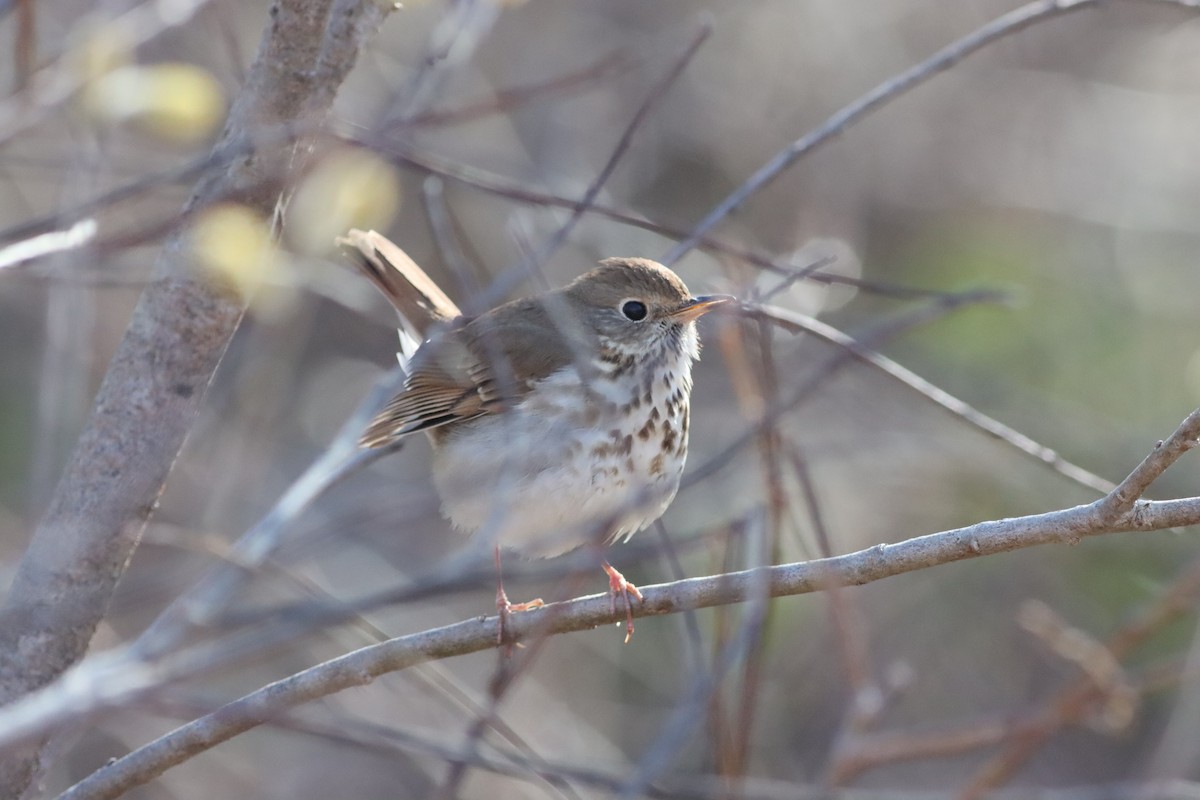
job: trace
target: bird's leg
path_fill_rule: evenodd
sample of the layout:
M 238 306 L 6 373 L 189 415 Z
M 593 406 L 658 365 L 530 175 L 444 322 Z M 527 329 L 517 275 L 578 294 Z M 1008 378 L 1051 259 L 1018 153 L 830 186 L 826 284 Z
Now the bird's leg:
M 506 643 L 507 638 L 506 623 L 510 613 L 530 610 L 534 608 L 542 608 L 545 604 L 541 598 L 513 605 L 509 600 L 503 587 L 501 565 L 500 547 L 497 543 L 494 547 L 494 559 L 497 576 L 497 588 L 496 603 L 499 620 L 497 644 L 502 645 Z
M 634 631 L 634 625 L 632 611 L 631 597 L 636 598 L 638 602 L 643 602 L 643 596 L 638 587 L 631 583 L 605 559 L 602 563 L 602 568 L 609 577 L 610 591 L 610 601 L 612 610 L 615 614 L 617 597 L 621 596 L 626 612 L 626 636 L 624 642 L 628 643 Z

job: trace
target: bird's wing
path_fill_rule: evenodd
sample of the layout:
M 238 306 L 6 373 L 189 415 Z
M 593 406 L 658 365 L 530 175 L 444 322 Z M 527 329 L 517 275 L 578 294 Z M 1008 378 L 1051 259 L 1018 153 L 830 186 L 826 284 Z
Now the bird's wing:
M 367 447 L 379 447 L 414 432 L 431 430 L 449 424 L 473 419 L 489 412 L 476 375 L 479 369 L 478 361 L 465 344 L 462 328 L 444 330 L 422 345 L 410 365 L 411 370 L 403 391 L 394 396 L 373 420 L 360 438 L 360 444 Z
M 540 381 L 557 371 L 572 364 L 574 353 L 569 343 L 573 335 L 559 329 L 545 299 L 523 299 L 506 304 L 471 321 L 464 330 L 476 359 L 472 375 L 489 406 L 496 407 L 519 400 Z M 569 325 L 574 323 L 569 319 L 563 321 Z
M 572 363 L 572 351 L 565 336 L 547 335 L 549 322 L 543 303 L 530 299 L 512 302 L 459 326 L 444 329 L 419 349 L 404 390 L 394 397 L 370 424 L 360 440 L 362 445 L 377 448 L 416 431 L 428 431 L 498 412 L 525 396 L 540 380 Z

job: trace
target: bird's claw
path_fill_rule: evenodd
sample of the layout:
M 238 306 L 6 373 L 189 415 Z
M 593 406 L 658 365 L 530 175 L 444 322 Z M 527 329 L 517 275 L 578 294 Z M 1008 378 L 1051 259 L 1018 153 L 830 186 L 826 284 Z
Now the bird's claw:
M 605 561 L 602 566 L 609 578 L 610 590 L 610 609 L 615 614 L 617 609 L 616 605 L 618 595 L 622 598 L 626 614 L 626 630 L 625 643 L 629 642 L 634 632 L 631 597 L 643 603 L 643 596 L 637 586 L 631 583 L 617 570 Z

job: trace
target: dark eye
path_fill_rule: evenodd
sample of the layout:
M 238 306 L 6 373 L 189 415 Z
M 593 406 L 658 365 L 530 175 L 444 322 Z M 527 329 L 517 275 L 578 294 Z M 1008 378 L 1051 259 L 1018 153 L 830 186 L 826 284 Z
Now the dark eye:
M 630 320 L 635 321 L 642 321 L 647 315 L 647 307 L 643 302 L 635 300 L 630 300 L 623 303 L 620 310 L 623 315 Z

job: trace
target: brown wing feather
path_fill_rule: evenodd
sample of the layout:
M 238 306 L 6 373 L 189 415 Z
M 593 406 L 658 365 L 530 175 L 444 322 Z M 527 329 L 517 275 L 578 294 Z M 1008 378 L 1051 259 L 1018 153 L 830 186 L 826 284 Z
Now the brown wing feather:
M 506 405 L 523 397 L 536 383 L 573 362 L 569 337 L 559 332 L 542 302 L 535 300 L 518 300 L 475 318 L 462 327 L 449 329 L 421 347 L 411 365 L 412 371 L 403 392 L 394 397 L 370 425 L 360 440 L 365 447 L 382 446 L 411 433 L 424 430 L 436 439 L 438 429 L 501 411 Z M 502 359 L 503 367 L 493 368 L 496 359 Z
M 409 366 L 411 370 L 404 390 L 395 396 L 372 421 L 360 439 L 360 444 L 369 447 L 382 446 L 416 431 L 429 431 L 444 425 L 475 418 L 486 412 L 484 400 L 472 373 L 476 371 L 475 358 L 463 340 L 463 328 L 446 329 L 423 345 Z
M 439 391 L 407 392 L 397 395 L 371 423 L 360 439 L 362 445 L 368 447 L 379 447 L 412 433 L 423 430 L 429 431 L 449 424 L 473 419 L 486 413 L 477 393 L 474 389 L 463 390 L 460 386 Z

